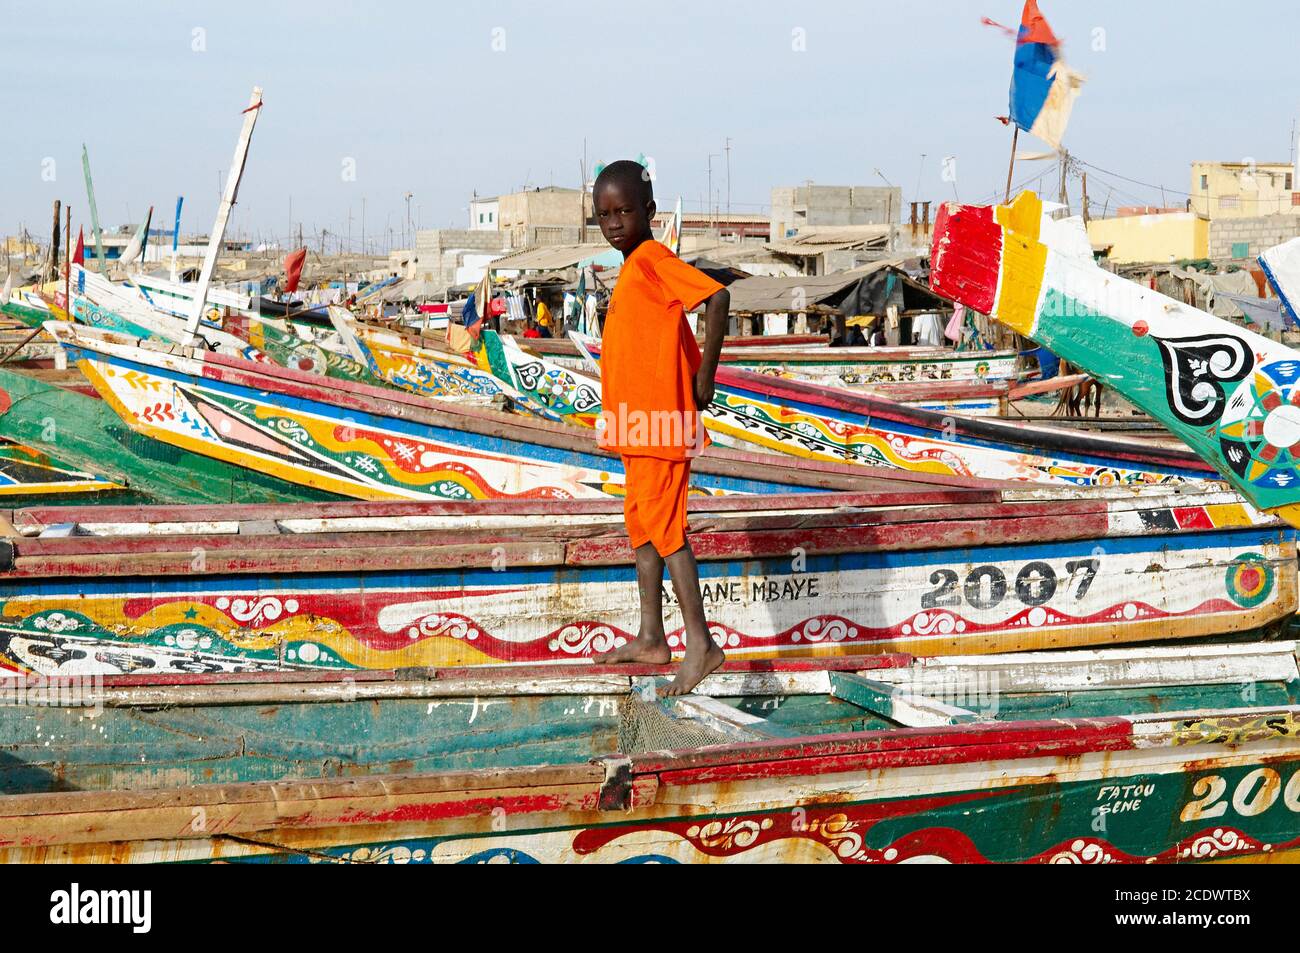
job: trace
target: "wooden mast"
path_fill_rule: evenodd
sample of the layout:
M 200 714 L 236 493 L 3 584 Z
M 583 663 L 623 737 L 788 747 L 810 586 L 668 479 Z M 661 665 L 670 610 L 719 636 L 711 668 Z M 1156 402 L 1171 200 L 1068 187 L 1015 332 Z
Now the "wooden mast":
M 103 275 L 106 270 L 106 262 L 102 242 L 102 233 L 98 218 L 87 148 L 83 142 L 83 168 L 89 206 L 98 272 Z
M 186 323 L 185 343 L 193 343 L 205 305 L 208 291 L 228 222 L 236 197 L 258 113 L 262 104 L 262 87 L 253 87 L 249 105 L 244 111 L 244 121 L 235 150 L 230 171 L 227 177 L 224 194 L 219 206 L 193 299 L 191 312 Z

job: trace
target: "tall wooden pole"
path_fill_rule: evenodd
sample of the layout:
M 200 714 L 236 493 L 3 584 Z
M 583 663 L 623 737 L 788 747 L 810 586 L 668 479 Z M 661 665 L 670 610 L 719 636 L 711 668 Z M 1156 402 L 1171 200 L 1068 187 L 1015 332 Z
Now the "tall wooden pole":
M 1013 125 L 1013 138 L 1004 199 L 1004 204 L 1010 203 L 1010 194 L 1018 140 L 1018 126 Z
M 254 86 L 250 99 L 250 104 L 244 111 L 244 120 L 226 180 L 224 192 L 207 248 L 186 326 L 185 343 L 191 343 L 197 332 L 206 302 L 206 298 L 231 212 L 236 199 L 253 131 L 262 102 L 262 89 Z
M 60 230 L 61 224 L 60 220 L 61 202 L 57 198 L 53 204 L 53 224 L 50 254 L 47 263 L 44 280 L 48 282 L 56 280 L 59 254 L 60 236 Z
M 70 295 L 70 280 L 71 258 L 73 251 L 70 234 L 71 222 L 71 206 L 66 206 L 65 211 L 65 249 L 64 253 L 65 259 L 65 285 L 64 306 L 70 318 L 73 311 Z

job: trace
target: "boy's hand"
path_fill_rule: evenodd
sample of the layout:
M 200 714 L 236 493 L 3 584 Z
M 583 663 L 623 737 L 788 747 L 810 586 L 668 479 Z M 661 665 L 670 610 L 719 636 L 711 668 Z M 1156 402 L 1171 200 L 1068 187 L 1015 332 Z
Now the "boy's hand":
M 712 401 L 715 393 L 715 386 L 712 375 L 705 376 L 701 373 L 697 373 L 694 379 L 694 397 L 698 410 L 706 410 Z

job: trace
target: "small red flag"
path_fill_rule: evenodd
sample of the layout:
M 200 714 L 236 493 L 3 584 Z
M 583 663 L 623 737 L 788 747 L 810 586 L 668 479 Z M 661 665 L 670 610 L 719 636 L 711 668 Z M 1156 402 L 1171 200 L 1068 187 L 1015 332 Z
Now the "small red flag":
M 73 263 L 84 266 L 85 258 L 84 233 L 84 226 L 79 226 L 79 232 L 74 254 L 72 259 Z
M 284 263 L 286 279 L 285 293 L 292 293 L 297 290 L 305 262 L 307 251 L 304 247 L 287 256 Z

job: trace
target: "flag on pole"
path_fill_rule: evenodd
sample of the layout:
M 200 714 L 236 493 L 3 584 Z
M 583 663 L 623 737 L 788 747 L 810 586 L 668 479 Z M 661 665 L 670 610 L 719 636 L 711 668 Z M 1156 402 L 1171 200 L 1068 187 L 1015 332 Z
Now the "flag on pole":
M 293 294 L 298 288 L 306 258 L 307 250 L 304 246 L 286 257 L 284 263 L 286 277 L 285 294 Z
M 483 278 L 471 296 L 463 313 L 463 318 L 466 329 L 476 336 L 484 319 L 490 315 L 492 295 L 491 269 L 485 269 Z
M 138 258 L 143 259 L 152 212 L 152 207 L 150 207 L 146 220 L 140 224 L 137 230 L 119 258 L 119 263 L 124 266 L 133 262 Z
M 1083 76 L 1069 68 L 1062 59 L 1059 42 L 1038 7 L 1037 0 L 1026 0 L 1017 37 L 1010 91 L 1010 117 L 1020 129 L 1030 133 L 1059 151 L 1074 102 L 1083 83 Z
M 84 226 L 79 226 L 79 231 L 74 253 L 72 259 L 73 263 L 84 266 L 85 258 L 84 231 Z
M 175 214 L 173 235 L 172 250 L 173 258 L 177 257 L 180 224 L 183 201 L 183 196 L 178 196 L 175 209 Z
M 676 255 L 680 253 L 681 223 L 681 198 L 678 197 L 675 211 L 666 225 L 660 242 Z

